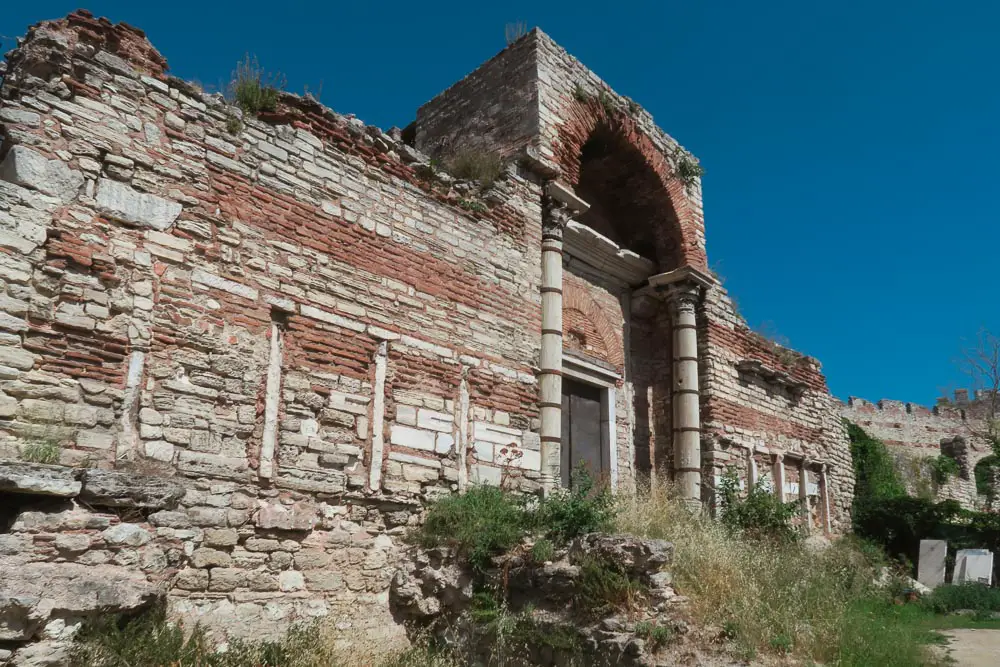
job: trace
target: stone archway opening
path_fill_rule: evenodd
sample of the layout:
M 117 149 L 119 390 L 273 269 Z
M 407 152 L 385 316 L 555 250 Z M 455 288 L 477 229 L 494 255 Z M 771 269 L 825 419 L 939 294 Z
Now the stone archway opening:
M 587 213 L 577 219 L 621 247 L 654 262 L 659 273 L 675 269 L 684 263 L 680 223 L 670 195 L 661 176 L 649 163 L 643 152 L 630 142 L 622 130 L 603 122 L 596 125 L 580 149 L 578 179 L 575 191 L 592 206 Z

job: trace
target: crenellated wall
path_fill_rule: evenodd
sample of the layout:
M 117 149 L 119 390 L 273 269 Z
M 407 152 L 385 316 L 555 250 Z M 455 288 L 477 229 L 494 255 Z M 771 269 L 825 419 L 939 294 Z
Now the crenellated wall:
M 971 401 L 966 390 L 957 390 L 953 401 L 943 397 L 933 408 L 892 400 L 881 400 L 875 403 L 856 397 L 850 397 L 847 403 L 841 406 L 841 416 L 861 427 L 872 436 L 882 440 L 897 457 L 897 466 L 903 474 L 912 492 L 916 492 L 921 477 L 927 477 L 926 472 L 921 472 L 921 461 L 947 453 L 960 461 L 962 471 L 960 475 L 951 478 L 941 487 L 931 489 L 937 498 L 958 500 L 966 508 L 980 507 L 986 499 L 977 495 L 974 473 L 975 464 L 992 453 L 991 445 L 981 436 L 986 431 L 984 420 L 989 411 L 989 402 L 985 397 L 975 396 Z

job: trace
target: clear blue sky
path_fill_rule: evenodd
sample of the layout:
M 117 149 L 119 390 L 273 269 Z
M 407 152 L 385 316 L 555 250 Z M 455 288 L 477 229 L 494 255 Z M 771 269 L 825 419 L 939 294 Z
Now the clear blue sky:
M 660 126 L 700 157 L 707 171 L 704 187 L 709 257 L 753 326 L 767 322 L 797 348 L 821 359 L 834 394 L 932 403 L 940 388 L 964 386 L 954 358 L 981 325 L 1000 332 L 996 262 L 1000 244 L 1000 130 L 1000 37 L 1000 4 L 983 1 L 912 1 L 762 2 L 696 0 L 615 4 L 590 2 L 347 2 L 93 1 L 90 11 L 143 28 L 168 60 L 175 75 L 211 85 L 227 80 L 236 61 L 249 50 L 269 69 L 286 73 L 291 91 L 322 88 L 324 103 L 386 128 L 411 122 L 417 107 L 504 47 L 504 24 L 520 20 L 543 29 L 618 90 L 650 109 Z M 0 35 L 21 36 L 30 23 L 67 14 L 81 1 L 6 2 L 0 16 Z

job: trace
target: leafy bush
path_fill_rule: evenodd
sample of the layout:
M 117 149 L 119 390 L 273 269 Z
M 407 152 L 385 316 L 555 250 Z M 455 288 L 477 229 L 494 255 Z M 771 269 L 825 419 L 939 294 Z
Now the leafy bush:
M 989 612 L 1000 612 L 1000 589 L 990 588 L 980 584 L 970 583 L 962 585 L 945 585 L 935 588 L 932 593 L 922 598 L 920 603 L 928 609 L 936 613 L 948 613 L 965 609 Z
M 892 457 L 882 441 L 870 436 L 859 426 L 844 419 L 848 432 L 852 460 L 856 478 L 855 499 L 880 498 L 894 498 L 906 495 L 906 488 L 894 466 Z
M 739 480 L 731 469 L 724 475 L 720 486 L 721 520 L 731 531 L 740 533 L 752 539 L 772 539 L 785 542 L 795 541 L 800 536 L 798 531 L 791 522 L 800 514 L 798 502 L 782 503 L 776 495 L 765 489 L 761 480 L 749 490 L 745 498 L 741 498 L 739 492 Z
M 978 462 L 974 468 L 974 472 L 977 494 L 985 496 L 989 498 L 994 492 L 993 487 L 993 475 L 996 468 L 1000 467 L 1000 457 L 994 454 L 985 457 Z
M 499 154 L 487 150 L 467 148 L 459 151 L 451 156 L 445 161 L 448 172 L 457 178 L 479 181 L 482 188 L 487 190 L 500 177 L 504 169 L 504 163 Z
M 584 466 L 573 471 L 571 489 L 555 489 L 538 507 L 538 526 L 550 538 L 558 544 L 563 544 L 574 538 L 584 534 L 607 529 L 611 524 L 616 511 L 614 497 L 606 485 L 598 484 Z
M 950 477 L 958 476 L 961 471 L 958 461 L 952 457 L 944 454 L 930 458 L 928 462 L 934 483 L 938 486 L 945 485 Z
M 430 506 L 418 536 L 420 543 L 426 547 L 447 545 L 455 547 L 464 556 L 475 571 L 481 573 L 489 567 L 492 558 L 512 548 L 535 524 L 535 512 L 528 507 L 528 497 L 507 492 L 495 486 L 480 485 L 472 487 L 462 495 L 445 496 Z
M 277 105 L 279 92 L 284 86 L 284 78 L 279 75 L 267 75 L 260 66 L 256 57 L 247 54 L 243 60 L 237 64 L 237 69 L 233 72 L 229 93 L 232 100 L 246 113 L 255 115 L 261 112 L 275 111 Z
M 482 573 L 489 567 L 492 558 L 509 550 L 532 532 L 544 537 L 536 543 L 542 557 L 545 551 L 583 534 L 607 528 L 615 515 L 614 498 L 605 486 L 598 486 L 586 470 L 575 471 L 573 490 L 556 490 L 540 502 L 531 497 L 493 486 L 473 486 L 465 494 L 445 496 L 430 506 L 423 524 L 415 536 L 423 547 L 454 546 L 476 572 Z

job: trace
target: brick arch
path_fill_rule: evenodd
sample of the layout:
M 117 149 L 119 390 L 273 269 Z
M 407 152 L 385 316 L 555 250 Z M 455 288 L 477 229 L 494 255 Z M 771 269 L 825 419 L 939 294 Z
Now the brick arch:
M 700 205 L 689 197 L 682 182 L 672 177 L 673 167 L 669 160 L 631 117 L 618 109 L 610 113 L 594 98 L 586 102 L 572 101 L 564 112 L 564 122 L 558 127 L 558 141 L 554 142 L 555 161 L 560 167 L 563 180 L 579 189 L 581 185 L 581 176 L 585 176 L 584 149 L 596 136 L 615 144 L 610 149 L 616 153 L 615 169 L 609 171 L 619 186 L 627 181 L 627 199 L 640 204 L 632 207 L 651 229 L 655 239 L 655 259 L 663 272 L 683 266 L 692 266 L 703 269 L 708 266 L 703 245 L 704 227 Z M 614 187 L 610 183 L 606 193 L 613 196 Z
M 569 282 L 563 282 L 563 331 L 564 341 L 568 342 L 577 337 L 581 332 L 589 339 L 596 335 L 596 339 L 588 353 L 621 369 L 624 369 L 624 357 L 621 327 L 616 328 L 597 302 L 581 287 Z

